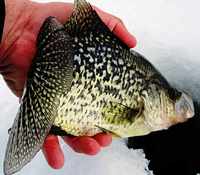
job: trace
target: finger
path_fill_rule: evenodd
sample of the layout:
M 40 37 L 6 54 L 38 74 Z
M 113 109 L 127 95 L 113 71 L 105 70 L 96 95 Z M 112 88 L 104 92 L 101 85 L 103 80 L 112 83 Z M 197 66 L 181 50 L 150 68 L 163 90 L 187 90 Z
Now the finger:
M 127 29 L 123 23 L 123 21 L 116 17 L 110 14 L 106 13 L 94 6 L 93 7 L 96 11 L 103 21 L 113 33 L 117 36 L 130 48 L 135 47 L 137 43 L 137 42 L 135 38 Z
M 110 135 L 102 133 L 100 133 L 92 137 L 94 139 L 98 142 L 101 147 L 106 147 L 110 145 L 112 141 L 112 137 Z
M 48 163 L 51 167 L 55 169 L 59 169 L 63 167 L 64 163 L 64 155 L 60 147 L 58 139 L 55 135 L 49 134 L 46 139 L 44 145 L 43 143 L 42 151 Z
M 132 34 L 130 34 L 126 27 L 124 25 L 122 21 L 120 20 L 116 20 L 115 18 L 111 18 L 111 19 L 108 24 L 108 26 L 114 26 L 113 31 L 113 33 L 117 36 L 130 48 L 132 48 L 136 46 L 137 42 L 135 38 Z
M 99 153 L 100 150 L 100 146 L 98 142 L 92 138 L 88 137 L 73 137 L 63 136 L 62 138 L 75 152 L 79 153 L 83 153 L 89 155 L 94 155 L 98 153 Z
M 16 82 L 13 81 L 8 79 L 4 79 L 4 80 L 9 88 L 9 90 L 10 88 L 14 95 L 16 95 L 17 97 L 21 97 L 23 93 L 23 89 L 17 89 L 16 86 L 17 88 Z

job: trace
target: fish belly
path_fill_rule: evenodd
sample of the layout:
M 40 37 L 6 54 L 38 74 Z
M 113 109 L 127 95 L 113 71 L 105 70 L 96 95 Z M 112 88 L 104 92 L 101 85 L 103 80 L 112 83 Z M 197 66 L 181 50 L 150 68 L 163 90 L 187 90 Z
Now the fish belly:
M 134 70 L 127 71 L 128 68 L 121 69 L 117 70 L 119 75 L 109 72 L 110 69 L 118 69 L 115 67 L 105 67 L 107 68 L 102 70 L 103 66 L 93 64 L 94 69 L 88 69 L 86 65 L 79 66 L 75 65 L 74 72 L 74 76 L 70 90 L 60 96 L 60 104 L 58 108 L 58 114 L 53 125 L 58 127 L 62 130 L 69 134 L 76 136 L 92 136 L 103 131 L 99 128 L 115 129 L 119 129 L 120 125 L 123 125 L 123 114 L 121 119 L 115 119 L 118 111 L 112 110 L 109 114 L 108 108 L 110 103 L 115 104 L 115 106 L 119 104 L 129 108 L 139 108 L 138 100 L 139 96 L 139 91 L 137 87 L 141 80 L 128 81 L 128 79 L 135 77 Z M 120 78 L 120 81 L 116 81 Z

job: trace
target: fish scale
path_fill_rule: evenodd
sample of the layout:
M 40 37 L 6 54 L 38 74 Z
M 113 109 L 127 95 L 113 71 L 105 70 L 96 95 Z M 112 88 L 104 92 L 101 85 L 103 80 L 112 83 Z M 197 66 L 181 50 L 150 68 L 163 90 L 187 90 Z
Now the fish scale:
M 130 125 L 123 125 L 123 117 L 118 120 L 112 115 L 105 115 L 105 108 L 110 108 L 108 103 L 111 102 L 117 103 L 128 108 L 140 109 L 140 103 L 138 102 L 141 88 L 145 86 L 144 76 L 140 69 L 134 71 L 138 63 L 134 62 L 138 59 L 126 48 L 119 39 L 114 36 L 102 22 L 95 12 L 92 10 L 95 14 L 91 20 L 86 20 L 81 23 L 80 19 L 72 16 L 65 24 L 66 29 L 70 36 L 73 47 L 75 51 L 73 77 L 72 84 L 70 88 L 70 91 L 62 95 L 60 99 L 60 105 L 58 108 L 58 114 L 53 125 L 58 127 L 68 133 L 77 136 L 91 136 L 103 131 L 99 128 L 105 127 L 108 131 L 114 128 L 119 129 L 120 121 L 123 128 L 124 129 Z M 86 12 L 76 11 L 83 16 L 90 11 L 91 6 L 85 5 Z M 101 24 L 97 31 L 93 25 L 94 21 Z M 86 44 L 82 42 L 89 40 L 93 41 Z M 113 125 L 106 126 L 111 120 Z M 79 20 L 79 24 L 73 22 Z M 135 81 L 130 82 L 131 78 Z M 88 26 L 85 30 L 84 26 Z M 68 102 L 64 106 L 63 103 Z M 82 27 L 78 30 L 80 25 Z M 70 119 L 72 115 L 73 120 Z
M 130 51 L 126 45 L 110 31 L 90 5 L 83 0 L 75 0 L 75 7 L 74 12 L 63 26 L 55 17 L 48 17 L 44 22 L 37 37 L 36 44 L 36 53 L 32 61 L 25 86 L 21 104 L 13 124 L 9 132 L 9 137 L 6 150 L 4 162 L 4 175 L 11 175 L 19 170 L 32 159 L 41 148 L 48 134 L 82 136 L 92 136 L 98 133 L 103 132 L 115 137 L 127 137 L 145 135 L 151 132 L 169 128 L 172 125 L 186 121 L 194 115 L 194 107 L 191 97 L 184 92 L 180 92 L 172 87 L 170 85 L 154 66 L 141 55 L 134 51 Z

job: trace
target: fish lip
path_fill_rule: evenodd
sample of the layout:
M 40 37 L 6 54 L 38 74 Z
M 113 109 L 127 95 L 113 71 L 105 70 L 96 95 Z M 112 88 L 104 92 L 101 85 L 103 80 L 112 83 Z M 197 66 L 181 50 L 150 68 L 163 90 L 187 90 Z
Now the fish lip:
M 188 119 L 193 117 L 195 113 L 194 112 L 194 106 L 192 98 L 186 93 L 184 92 L 183 91 L 180 99 L 176 104 L 176 105 L 177 121 L 181 123 L 187 121 Z

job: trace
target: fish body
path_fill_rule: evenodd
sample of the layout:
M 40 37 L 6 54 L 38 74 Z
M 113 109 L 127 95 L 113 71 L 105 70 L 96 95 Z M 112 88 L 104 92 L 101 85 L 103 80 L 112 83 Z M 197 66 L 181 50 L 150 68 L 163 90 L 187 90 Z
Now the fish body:
M 58 135 L 91 136 L 101 132 L 105 132 L 116 137 L 127 137 L 143 135 L 155 131 L 169 128 L 173 124 L 184 122 L 194 115 L 194 109 L 192 100 L 190 96 L 171 87 L 170 85 L 154 66 L 141 55 L 134 51 L 130 51 L 128 47 L 109 30 L 89 4 L 82 0 L 75 0 L 75 10 L 67 22 L 63 26 L 55 17 L 50 17 L 46 19 L 39 32 L 36 43 L 36 54 L 33 60 L 28 74 L 21 105 L 13 125 L 11 129 L 6 151 L 4 163 L 4 174 L 10 175 L 20 170 L 24 165 L 30 161 L 41 148 L 47 135 L 51 133 Z

